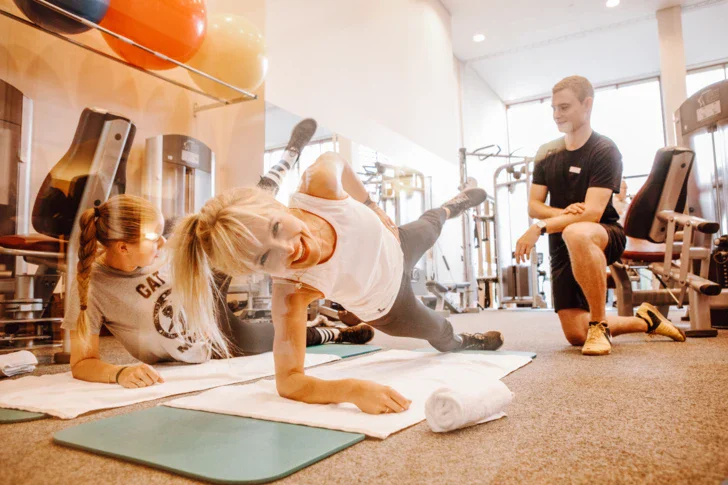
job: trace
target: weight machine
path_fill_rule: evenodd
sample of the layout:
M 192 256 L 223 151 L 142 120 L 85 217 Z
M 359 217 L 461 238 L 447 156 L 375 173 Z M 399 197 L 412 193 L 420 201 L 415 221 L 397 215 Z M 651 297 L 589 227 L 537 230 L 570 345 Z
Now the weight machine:
M 533 248 L 529 266 L 516 265 L 513 256 L 512 234 L 508 233 L 508 238 L 503 228 L 512 226 L 510 195 L 518 192 L 522 186 L 525 190 L 525 205 L 522 209 L 527 213 L 527 204 L 534 158 L 502 154 L 499 145 L 493 144 L 468 152 L 466 148 L 460 148 L 460 173 L 463 186 L 468 179 L 467 157 L 476 157 L 480 162 L 490 158 L 505 159 L 507 163 L 496 168 L 493 178 L 494 182 L 494 195 L 488 198 L 484 204 L 476 209 L 473 218 L 463 215 L 464 269 L 464 278 L 472 284 L 467 303 L 471 307 L 475 299 L 475 288 L 482 288 L 483 296 L 483 307 L 495 307 L 495 299 L 498 299 L 498 308 L 504 308 L 508 304 L 538 308 L 547 307 L 539 281 L 546 278 L 546 273 L 538 268 L 543 262 L 543 256 Z M 473 239 L 478 242 L 478 276 L 474 277 L 473 250 Z M 533 223 L 532 217 L 528 216 L 526 228 Z M 491 256 L 495 246 L 495 261 Z
M 497 261 L 495 257 L 496 247 L 496 241 L 495 237 L 496 229 L 495 199 L 489 194 L 485 202 L 475 208 L 475 239 L 477 254 L 477 276 L 479 305 L 483 308 L 494 308 L 498 295 L 497 289 L 498 281 Z
M 4 108 L 2 138 L 9 141 L 8 150 L 0 161 L 4 171 L 9 168 L 12 175 L 7 181 L 15 189 L 1 218 L 3 230 L 0 234 L 0 254 L 6 264 L 13 264 L 10 278 L 0 278 L 0 293 L 10 293 L 11 298 L 3 301 L 4 318 L 0 315 L 0 350 L 21 347 L 55 346 L 61 343 L 53 327 L 62 321 L 60 317 L 47 316 L 54 290 L 61 276 L 65 275 L 65 302 L 70 301 L 71 282 L 75 279 L 80 231 L 79 220 L 84 210 L 102 205 L 109 197 L 126 192 L 127 161 L 136 131 L 135 125 L 127 118 L 99 109 L 86 108 L 81 113 L 74 137 L 68 150 L 47 175 L 40 187 L 31 212 L 29 203 L 30 147 L 30 130 L 32 122 L 32 102 L 4 81 L 0 86 Z M 70 331 L 63 330 L 62 351 L 54 354 L 54 363 L 68 363 L 70 358 Z M 32 274 L 28 262 L 38 266 Z M 31 226 L 37 233 L 29 233 Z

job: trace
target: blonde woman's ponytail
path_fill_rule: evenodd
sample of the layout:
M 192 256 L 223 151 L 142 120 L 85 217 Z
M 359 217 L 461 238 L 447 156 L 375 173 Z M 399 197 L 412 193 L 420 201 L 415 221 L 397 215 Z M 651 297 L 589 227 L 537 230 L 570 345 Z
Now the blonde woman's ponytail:
M 267 230 L 271 220 L 284 214 L 287 209 L 269 193 L 259 188 L 236 188 L 221 193 L 206 202 L 199 214 L 189 215 L 179 221 L 170 240 L 173 295 L 182 311 L 178 312 L 185 320 L 182 327 L 187 329 L 189 339 L 206 338 L 219 355 L 229 356 L 229 344 L 217 324 L 216 301 L 222 296 L 215 293 L 214 270 L 233 277 L 249 275 L 261 271 L 255 261 L 263 246 L 254 234 Z
M 228 343 L 216 323 L 216 310 L 214 290 L 214 274 L 199 234 L 200 214 L 193 214 L 185 217 L 179 221 L 170 240 L 171 252 L 172 294 L 178 305 L 179 310 L 174 318 L 185 319 L 179 321 L 180 327 L 186 329 L 185 338 L 192 342 L 202 339 L 209 341 L 213 351 L 222 356 L 229 357 Z

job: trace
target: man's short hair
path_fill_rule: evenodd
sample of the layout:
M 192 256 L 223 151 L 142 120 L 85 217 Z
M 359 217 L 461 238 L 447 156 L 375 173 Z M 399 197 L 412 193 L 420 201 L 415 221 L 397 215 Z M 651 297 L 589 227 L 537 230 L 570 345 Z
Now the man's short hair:
M 582 102 L 588 97 L 594 97 L 594 89 L 589 80 L 584 77 L 575 75 L 564 78 L 555 85 L 552 90 L 552 94 L 554 94 L 565 89 L 569 89 L 576 95 L 580 102 Z

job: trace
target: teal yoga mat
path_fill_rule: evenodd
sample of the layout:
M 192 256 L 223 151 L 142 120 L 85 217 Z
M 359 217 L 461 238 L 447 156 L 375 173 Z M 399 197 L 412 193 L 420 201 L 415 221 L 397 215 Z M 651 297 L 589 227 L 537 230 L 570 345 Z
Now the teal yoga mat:
M 381 350 L 382 348 L 378 346 L 368 345 L 334 344 L 326 344 L 307 348 L 307 353 L 316 354 L 326 354 L 335 355 L 344 358 L 356 356 Z M 48 417 L 46 414 L 29 412 L 17 410 L 0 408 L 0 424 L 9 424 L 40 419 Z
M 0 408 L 0 424 L 7 424 L 31 421 L 47 417 L 47 415 L 42 413 L 37 413 L 18 410 L 10 409 L 6 409 Z
M 53 439 L 56 443 L 98 454 L 110 456 L 191 477 L 219 483 L 235 483 L 248 484 L 265 483 L 282 478 L 338 452 L 364 439 L 365 435 L 324 429 L 159 406 L 153 408 L 75 426 L 56 433 Z
M 464 353 L 485 354 L 502 355 L 512 355 L 525 356 L 534 359 L 537 357 L 537 354 L 533 352 L 523 351 L 509 351 L 505 350 L 493 351 L 466 350 L 465 350 L 457 352 Z M 418 352 L 437 352 L 437 350 L 432 348 L 423 348 L 415 350 Z
M 335 355 L 344 358 L 365 354 L 382 350 L 382 348 L 378 346 L 370 345 L 335 344 L 325 344 L 306 348 L 306 353 L 315 354 L 326 354 Z

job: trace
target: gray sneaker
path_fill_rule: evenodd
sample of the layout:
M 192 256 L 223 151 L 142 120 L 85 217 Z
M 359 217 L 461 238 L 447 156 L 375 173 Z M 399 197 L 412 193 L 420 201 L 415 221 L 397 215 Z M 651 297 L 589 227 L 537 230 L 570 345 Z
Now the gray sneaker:
M 468 188 L 463 191 L 452 199 L 444 203 L 441 207 L 449 209 L 450 213 L 448 218 L 452 219 L 461 215 L 467 209 L 480 205 L 486 200 L 487 196 L 486 191 L 480 188 Z
M 297 154 L 296 163 L 303 149 L 310 141 L 314 135 L 317 129 L 317 125 L 316 121 L 310 118 L 308 118 L 299 122 L 294 128 L 287 146 L 286 147 L 286 151 L 290 151 Z
M 476 334 L 463 333 L 459 334 L 462 341 L 461 347 L 456 350 L 484 350 L 493 351 L 498 349 L 503 345 L 504 341 L 501 333 L 497 331 L 489 331 L 485 333 L 474 333 Z

